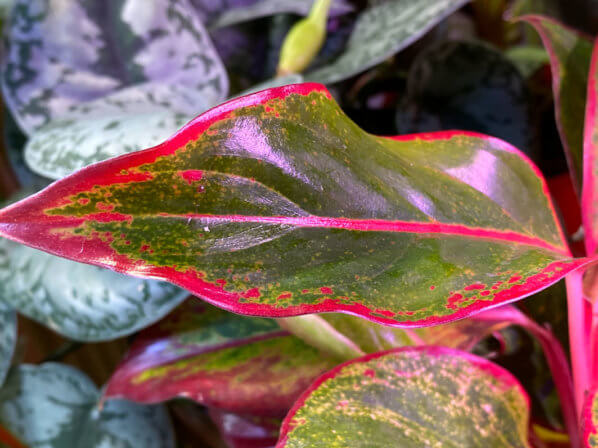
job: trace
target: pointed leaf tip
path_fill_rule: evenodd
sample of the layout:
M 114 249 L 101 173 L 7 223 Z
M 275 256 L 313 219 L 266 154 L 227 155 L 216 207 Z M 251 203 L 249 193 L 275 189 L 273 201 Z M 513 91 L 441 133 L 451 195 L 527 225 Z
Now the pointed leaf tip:
M 322 85 L 305 83 L 274 88 L 229 101 L 202 114 L 161 145 L 87 167 L 49 186 L 46 190 L 0 212 L 3 233 L 10 238 L 63 257 L 108 268 L 131 275 L 168 280 L 222 308 L 243 314 L 281 317 L 320 312 L 346 312 L 391 326 L 419 326 L 443 323 L 528 296 L 589 262 L 569 257 L 544 180 L 535 166 L 505 142 L 484 135 L 464 132 L 446 132 L 386 138 L 367 134 L 348 119 Z

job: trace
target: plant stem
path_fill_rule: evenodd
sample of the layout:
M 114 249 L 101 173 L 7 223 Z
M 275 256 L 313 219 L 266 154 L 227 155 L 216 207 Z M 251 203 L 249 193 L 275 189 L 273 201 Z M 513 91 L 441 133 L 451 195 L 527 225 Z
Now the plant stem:
M 574 272 L 566 276 L 568 311 L 568 321 L 574 390 L 575 401 L 578 420 L 579 422 L 581 418 L 585 391 L 589 389 L 590 378 L 589 351 L 587 336 L 587 320 L 583 292 L 582 274 L 578 272 Z
M 591 326 L 590 335 L 590 350 L 591 370 L 590 385 L 592 389 L 598 388 L 598 301 L 595 301 L 592 306 Z
M 307 343 L 319 349 L 328 354 L 343 360 L 350 360 L 365 354 L 355 343 L 337 330 L 319 315 L 312 314 L 293 317 L 276 319 L 280 326 L 303 340 Z

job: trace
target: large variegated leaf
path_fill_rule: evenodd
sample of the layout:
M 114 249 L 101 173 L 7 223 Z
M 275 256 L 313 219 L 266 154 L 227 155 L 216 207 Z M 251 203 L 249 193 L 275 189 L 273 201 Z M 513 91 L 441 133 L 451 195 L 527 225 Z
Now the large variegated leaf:
M 195 14 L 188 0 L 118 0 L 100 4 L 92 0 L 17 0 L 8 23 L 7 51 L 3 63 L 3 88 L 6 101 L 24 130 L 30 133 L 55 119 L 69 118 L 87 112 L 81 103 L 98 99 L 124 88 L 147 83 L 163 87 L 135 93 L 149 103 L 168 100 L 169 93 L 178 94 L 170 115 L 175 115 L 186 96 L 201 96 L 202 103 L 213 104 L 226 97 L 228 83 L 225 71 L 210 41 L 207 33 Z M 98 106 L 94 104 L 89 112 L 94 112 Z M 155 90 L 156 98 L 150 98 Z
M 27 446 L 42 448 L 84 447 L 89 448 L 127 448 L 141 446 L 148 448 L 175 448 L 174 436 L 167 413 L 161 406 L 145 406 L 123 401 L 107 401 L 101 409 L 97 406 L 98 392 L 96 387 L 89 378 L 79 371 L 66 365 L 48 363 L 40 366 L 21 365 L 11 370 L 4 386 L 0 391 L 0 424 Z
M 275 320 L 237 316 L 192 300 L 185 303 L 166 319 L 141 333 L 126 358 L 117 369 L 108 384 L 105 393 L 106 398 L 120 397 L 139 402 L 149 403 L 165 401 L 175 397 L 186 397 L 207 405 L 238 413 L 277 416 L 284 416 L 300 393 L 320 374 L 338 362 L 323 355 L 297 338 L 281 330 Z
M 157 321 L 185 299 L 189 295 L 185 291 L 167 283 L 132 278 L 104 269 L 77 263 L 2 239 L 0 243 L 0 302 L 8 305 L 29 317 L 72 339 L 83 341 L 99 341 L 113 339 L 128 335 Z
M 368 448 L 395 446 L 406 447 L 528 447 L 527 436 L 529 413 L 529 402 L 524 390 L 508 372 L 485 360 L 466 353 L 438 347 L 424 347 L 417 349 L 401 349 L 374 354 L 341 365 L 317 379 L 297 402 L 285 419 L 277 447 L 303 447 L 312 446 Z
M 583 434 L 582 434 L 584 446 L 586 448 L 594 448 L 598 447 L 598 390 L 593 390 L 587 395 L 582 418 L 583 416 L 582 424 Z
M 306 79 L 317 82 L 330 83 L 346 79 L 383 61 L 417 40 L 439 22 L 464 5 L 469 0 L 388 0 L 368 7 L 359 17 L 343 54 L 331 64 L 307 74 Z
M 268 90 L 229 102 L 200 116 L 160 146 L 93 165 L 0 212 L 0 234 L 54 254 L 135 275 L 170 280 L 219 307 L 245 314 L 279 317 L 318 312 L 341 311 L 390 325 L 419 326 L 446 322 L 527 296 L 553 283 L 589 260 L 571 259 L 563 241 L 545 183 L 538 171 L 521 153 L 503 141 L 479 134 L 450 132 L 389 138 L 370 136 L 348 119 L 322 85 L 304 84 Z
M 556 118 L 557 124 L 575 186 L 579 189 L 582 181 L 582 163 L 583 129 L 587 81 L 592 49 L 592 42 L 586 37 L 550 18 L 538 15 L 529 15 L 518 18 L 534 26 L 540 35 L 550 57 Z
M 13 311 L 8 311 L 3 309 L 3 304 L 0 302 L 0 388 L 1 388 L 10 365 L 16 341 L 17 333 L 17 322 L 16 313 Z

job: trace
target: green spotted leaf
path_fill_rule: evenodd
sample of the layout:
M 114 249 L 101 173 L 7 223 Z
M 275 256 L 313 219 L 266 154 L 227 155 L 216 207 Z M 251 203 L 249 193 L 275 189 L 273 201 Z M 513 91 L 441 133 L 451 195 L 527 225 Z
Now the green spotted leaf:
M 539 15 L 528 15 L 517 18 L 531 24 L 539 34 L 549 55 L 552 72 L 552 85 L 555 102 L 555 110 L 557 125 L 565 151 L 571 174 L 575 186 L 579 193 L 582 179 L 583 128 L 589 67 L 592 51 L 592 44 L 591 40 L 551 18 Z
M 219 310 L 194 299 L 186 302 L 165 319 L 141 333 L 131 348 L 129 353 L 114 373 L 106 388 L 105 398 L 123 398 L 137 402 L 150 403 L 162 402 L 177 397 L 189 398 L 205 405 L 243 414 L 282 416 L 286 413 L 300 393 L 320 374 L 335 365 L 338 361 L 325 356 L 299 339 L 282 330 L 274 320 L 244 317 Z
M 594 448 L 598 447 L 598 390 L 594 390 L 586 395 L 586 401 L 583 412 L 582 421 L 582 434 L 584 446 L 586 448 Z
M 421 37 L 435 25 L 468 2 L 468 0 L 388 0 L 368 7 L 358 18 L 353 31 L 347 43 L 345 51 L 331 64 L 306 74 L 306 80 L 324 83 L 331 83 L 343 80 L 361 72 L 385 60 L 406 47 Z
M 100 409 L 97 405 L 98 390 L 89 378 L 79 371 L 66 365 L 48 363 L 39 366 L 21 365 L 11 370 L 4 386 L 0 391 L 0 425 L 26 445 L 38 448 L 56 448 L 75 447 L 98 448 L 133 448 L 142 446 L 146 448 L 175 448 L 174 434 L 166 411 L 161 406 L 144 406 L 124 401 L 107 401 Z
M 243 314 L 282 317 L 321 312 L 344 312 L 389 325 L 408 327 L 441 324 L 527 296 L 552 284 L 592 260 L 571 258 L 564 242 L 545 183 L 538 170 L 515 148 L 496 138 L 465 132 L 445 132 L 388 138 L 368 135 L 347 118 L 323 86 L 316 84 L 300 84 L 263 91 L 225 103 L 200 116 L 162 145 L 93 165 L 55 183 L 41 192 L 0 211 L 0 235 L 54 254 L 141 277 L 165 279 L 222 308 Z
M 225 71 L 203 26 L 195 14 L 188 0 L 159 0 L 148 2 L 137 0 L 118 0 L 103 4 L 90 0 L 40 0 L 33 2 L 26 0 L 16 0 L 7 27 L 7 46 L 3 61 L 2 87 L 6 101 L 22 128 L 29 133 L 56 119 L 61 119 L 83 103 L 105 97 L 122 89 L 146 83 L 163 85 L 164 92 L 157 88 L 157 100 L 167 100 L 168 89 L 189 89 L 193 95 L 201 97 L 204 103 L 213 104 L 224 99 L 227 94 L 228 82 Z M 147 95 L 152 95 L 153 89 L 148 89 Z
M 422 347 L 395 350 L 374 354 L 343 364 L 328 372 L 315 381 L 296 403 L 283 422 L 278 448 L 322 446 L 331 447 L 366 447 L 370 448 L 394 446 L 419 448 L 424 447 L 529 447 L 527 440 L 529 405 L 525 391 L 507 371 L 485 360 L 466 353 L 438 347 Z
M 313 3 L 313 0 L 259 0 L 243 5 L 238 5 L 235 7 L 224 8 L 208 23 L 211 29 L 229 26 L 263 17 L 286 13 L 291 13 L 304 16 L 308 14 Z M 350 12 L 354 9 L 349 2 L 342 0 L 333 0 L 331 7 L 331 15 L 337 15 Z M 207 0 L 212 4 L 214 0 Z
M 2 310 L 2 304 L 0 301 L 0 386 L 1 388 L 10 365 L 15 346 L 17 334 L 17 322 L 16 313 L 13 311 Z
M 85 341 L 99 341 L 113 339 L 131 334 L 153 323 L 165 315 L 185 299 L 189 295 L 185 291 L 167 283 L 132 278 L 102 268 L 76 263 L 3 239 L 0 242 L 0 302 L 41 323 L 70 339 Z
M 61 178 L 76 170 L 93 163 L 130 152 L 153 146 L 165 140 L 195 116 L 213 105 L 207 102 L 200 92 L 177 85 L 171 85 L 150 83 L 122 90 L 99 99 L 72 106 L 69 111 L 33 132 L 25 147 L 25 161 L 33 171 L 43 176 L 53 179 Z

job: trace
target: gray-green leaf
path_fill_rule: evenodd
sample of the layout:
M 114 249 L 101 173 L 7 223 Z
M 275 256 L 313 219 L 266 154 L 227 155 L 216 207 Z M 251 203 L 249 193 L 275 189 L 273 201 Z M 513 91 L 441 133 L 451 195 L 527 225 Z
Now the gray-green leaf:
M 17 326 L 16 313 L 13 311 L 2 311 L 2 305 L 0 302 L 0 388 L 2 385 L 10 365 L 16 341 L 16 332 Z
M 4 239 L 0 239 L 0 301 L 9 305 L 21 313 L 72 339 L 83 341 L 96 341 L 109 340 L 128 335 L 157 321 L 179 304 L 188 296 L 187 292 L 167 283 L 133 278 L 107 270 L 57 257 Z
M 348 78 L 381 62 L 403 49 L 421 37 L 435 25 L 469 1 L 467 0 L 390 0 L 373 6 L 365 10 L 357 20 L 354 30 L 349 39 L 345 52 L 331 64 L 307 74 L 306 80 L 315 82 L 328 83 L 336 82 Z
M 174 448 L 175 444 L 173 431 L 167 414 L 161 406 L 144 406 L 124 401 L 107 401 L 101 410 L 97 406 L 99 394 L 97 388 L 85 374 L 66 365 L 48 363 L 40 366 L 21 365 L 10 371 L 4 387 L 0 391 L 0 424 L 28 446 L 39 448 L 135 448 Z

